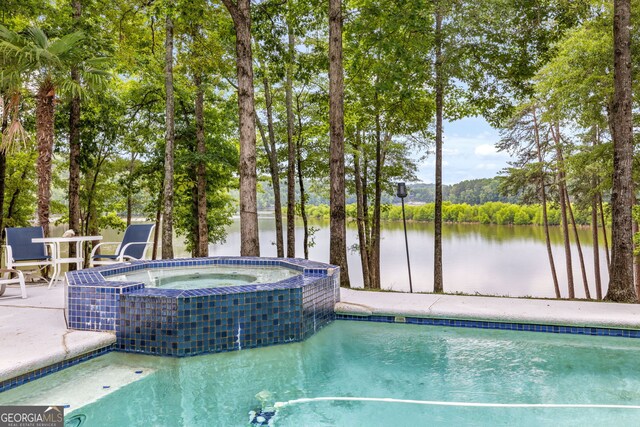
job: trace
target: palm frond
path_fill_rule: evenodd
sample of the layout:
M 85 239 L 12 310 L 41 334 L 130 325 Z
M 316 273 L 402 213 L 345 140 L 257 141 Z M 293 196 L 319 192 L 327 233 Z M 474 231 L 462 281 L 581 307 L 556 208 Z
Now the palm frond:
M 97 91 L 102 89 L 106 87 L 106 83 L 111 75 L 103 71 L 96 71 L 92 72 L 82 72 L 82 78 L 88 90 L 93 91 Z
M 15 45 L 22 45 L 22 38 L 16 33 L 12 31 L 6 27 L 0 24 L 0 40 L 2 40 Z
M 81 99 L 85 99 L 87 94 L 83 86 L 79 83 L 73 80 L 69 79 L 65 79 L 59 83 L 59 91 L 62 93 L 67 95 L 71 97 L 78 97 Z
M 109 78 L 113 77 L 113 75 L 111 72 L 103 70 L 91 69 L 85 71 L 86 74 L 90 74 L 96 76 L 100 76 L 108 79 Z
M 22 78 L 21 70 L 15 69 L 6 69 L 4 70 L 0 70 L 0 93 L 9 92 L 21 87 L 23 79 Z
M 108 68 L 113 60 L 113 58 L 109 57 L 94 57 L 84 61 L 85 68 L 90 69 L 95 69 L 95 70 Z
M 22 50 L 23 47 L 5 40 L 0 39 L 0 64 L 3 64 L 4 66 L 9 65 L 16 60 Z
M 52 42 L 48 49 L 49 52 L 54 55 L 61 56 L 68 52 L 76 46 L 80 41 L 84 39 L 84 34 L 81 30 L 73 33 L 66 35 Z
M 30 27 L 26 30 L 34 44 L 38 47 L 45 50 L 49 47 L 49 42 L 47 37 L 45 33 L 40 28 L 36 27 Z
M 29 67 L 35 68 L 57 66 L 61 65 L 61 61 L 57 56 L 52 54 L 49 50 L 40 48 L 38 47 L 30 46 L 23 49 L 20 53 L 20 61 Z

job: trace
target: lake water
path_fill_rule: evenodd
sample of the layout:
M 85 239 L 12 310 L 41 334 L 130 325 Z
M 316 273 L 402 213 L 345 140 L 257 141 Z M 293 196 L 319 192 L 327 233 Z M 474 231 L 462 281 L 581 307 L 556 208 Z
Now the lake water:
M 547 256 L 543 228 L 538 226 L 505 226 L 474 224 L 443 224 L 443 264 L 444 290 L 449 293 L 461 292 L 471 294 L 547 297 L 555 297 L 553 283 Z M 409 285 L 403 228 L 401 222 L 382 223 L 381 258 L 381 280 L 383 289 L 409 291 Z M 433 261 L 434 223 L 413 222 L 407 224 L 408 239 L 414 292 L 431 292 L 433 288 Z M 329 221 L 313 220 L 310 225 L 319 229 L 315 234 L 315 246 L 309 249 L 310 259 L 328 263 L 329 256 Z M 568 293 L 561 231 L 559 227 L 551 227 L 552 244 L 562 296 L 566 297 Z M 276 256 L 274 218 L 260 217 L 260 232 L 261 256 Z M 210 255 L 238 255 L 240 243 L 238 219 L 230 226 L 226 244 L 210 245 Z M 590 229 L 579 230 L 591 294 L 595 298 L 592 239 Z M 362 276 L 359 252 L 348 252 L 350 279 L 353 287 L 362 287 Z M 585 295 L 581 276 L 577 249 L 572 245 L 576 297 L 581 298 Z M 300 226 L 296 228 L 296 256 L 303 257 L 302 241 L 303 231 L 300 220 Z M 348 247 L 358 242 L 356 225 L 352 222 L 347 229 Z M 600 250 L 601 274 L 604 289 L 608 282 L 604 250 Z
M 543 228 L 539 226 L 507 226 L 472 224 L 443 224 L 443 271 L 445 292 L 452 293 L 459 292 L 471 294 L 547 297 L 554 297 L 553 283 L 546 251 Z M 382 222 L 381 259 L 381 280 L 383 289 L 409 292 L 409 284 L 402 222 Z M 410 257 L 414 292 L 431 292 L 433 288 L 433 251 L 434 223 L 413 222 L 407 224 Z M 329 221 L 312 220 L 309 225 L 318 229 L 314 236 L 315 245 L 308 250 L 310 259 L 327 263 L 329 259 Z M 551 227 L 552 244 L 562 296 L 568 296 L 564 253 L 560 227 Z M 276 256 L 275 235 L 275 221 L 273 217 L 261 215 L 259 223 L 261 251 L 261 256 Z M 225 255 L 238 256 L 240 249 L 239 219 L 235 219 L 228 231 L 226 243 L 210 245 L 209 252 L 211 256 Z M 587 228 L 578 231 L 582 245 L 591 295 L 595 298 L 595 290 L 591 231 Z M 363 287 L 360 259 L 358 252 L 349 251 L 348 256 L 350 278 L 353 287 Z M 575 291 L 576 298 L 585 298 L 576 246 L 572 245 Z M 302 221 L 298 219 L 296 231 L 296 257 L 303 257 L 302 240 L 303 236 Z M 602 248 L 600 257 L 603 294 L 608 282 L 605 253 Z M 347 230 L 348 246 L 358 243 L 356 223 L 349 223 Z M 174 238 L 175 256 L 190 257 L 181 238 Z M 121 239 L 115 232 L 106 230 L 105 241 L 117 241 Z

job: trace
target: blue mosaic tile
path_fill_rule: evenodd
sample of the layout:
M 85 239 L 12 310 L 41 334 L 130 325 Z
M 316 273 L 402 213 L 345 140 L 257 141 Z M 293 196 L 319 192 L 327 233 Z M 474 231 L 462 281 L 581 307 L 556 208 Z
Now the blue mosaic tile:
M 491 329 L 550 333 L 561 334 L 568 334 L 602 336 L 608 336 L 630 338 L 640 338 L 640 330 L 593 327 L 564 326 L 497 322 L 468 320 L 433 318 L 403 317 L 404 321 L 400 323 L 420 325 Z M 339 313 L 335 315 L 335 320 L 363 321 L 389 323 L 398 323 L 396 316 L 388 316 L 372 315 L 368 316 L 344 314 Z

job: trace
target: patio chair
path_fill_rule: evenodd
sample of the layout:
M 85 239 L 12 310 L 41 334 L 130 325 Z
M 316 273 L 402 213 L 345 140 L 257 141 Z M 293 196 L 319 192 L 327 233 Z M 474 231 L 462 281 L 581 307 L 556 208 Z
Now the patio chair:
M 91 266 L 103 265 L 107 264 L 120 263 L 127 261 L 143 259 L 148 245 L 153 244 L 149 241 L 155 224 L 134 224 L 128 226 L 123 237 L 122 242 L 103 242 L 93 247 L 90 258 L 91 262 Z M 112 246 L 117 245 L 115 253 L 111 254 L 101 254 L 97 252 L 101 247 L 108 245 Z
M 19 284 L 21 289 L 21 296 L 23 299 L 27 298 L 26 286 L 23 273 L 20 270 L 4 268 L 0 270 L 0 274 L 3 274 L 0 277 L 0 297 L 5 293 L 7 283 L 8 284 Z M 17 276 L 15 278 L 11 278 L 11 274 L 15 274 Z
M 49 282 L 49 288 L 57 276 L 59 265 L 55 262 L 56 258 L 56 248 L 54 244 L 36 243 L 31 242 L 33 238 L 44 238 L 44 232 L 42 227 L 25 227 L 9 228 L 4 229 L 6 234 L 5 257 L 5 261 L 6 268 L 15 270 L 18 267 L 37 267 L 41 270 L 50 265 L 53 266 L 53 273 Z

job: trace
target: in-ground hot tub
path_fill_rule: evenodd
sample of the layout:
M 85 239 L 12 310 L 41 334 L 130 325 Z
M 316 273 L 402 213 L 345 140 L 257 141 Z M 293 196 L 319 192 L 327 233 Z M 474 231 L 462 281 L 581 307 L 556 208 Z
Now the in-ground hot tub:
M 68 287 L 67 306 L 69 327 L 75 329 L 116 331 L 118 350 L 162 355 L 179 356 L 236 350 L 304 340 L 335 319 L 334 306 L 339 300 L 339 269 L 331 265 L 298 259 L 235 257 L 215 257 L 209 258 L 145 261 L 117 264 L 67 273 Z
M 300 275 L 300 271 L 284 266 L 259 265 L 213 264 L 202 266 L 156 268 L 149 268 L 125 272 L 126 273 L 105 276 L 106 281 L 132 282 L 143 282 L 146 288 L 182 289 L 184 290 L 231 286 L 274 283 Z

